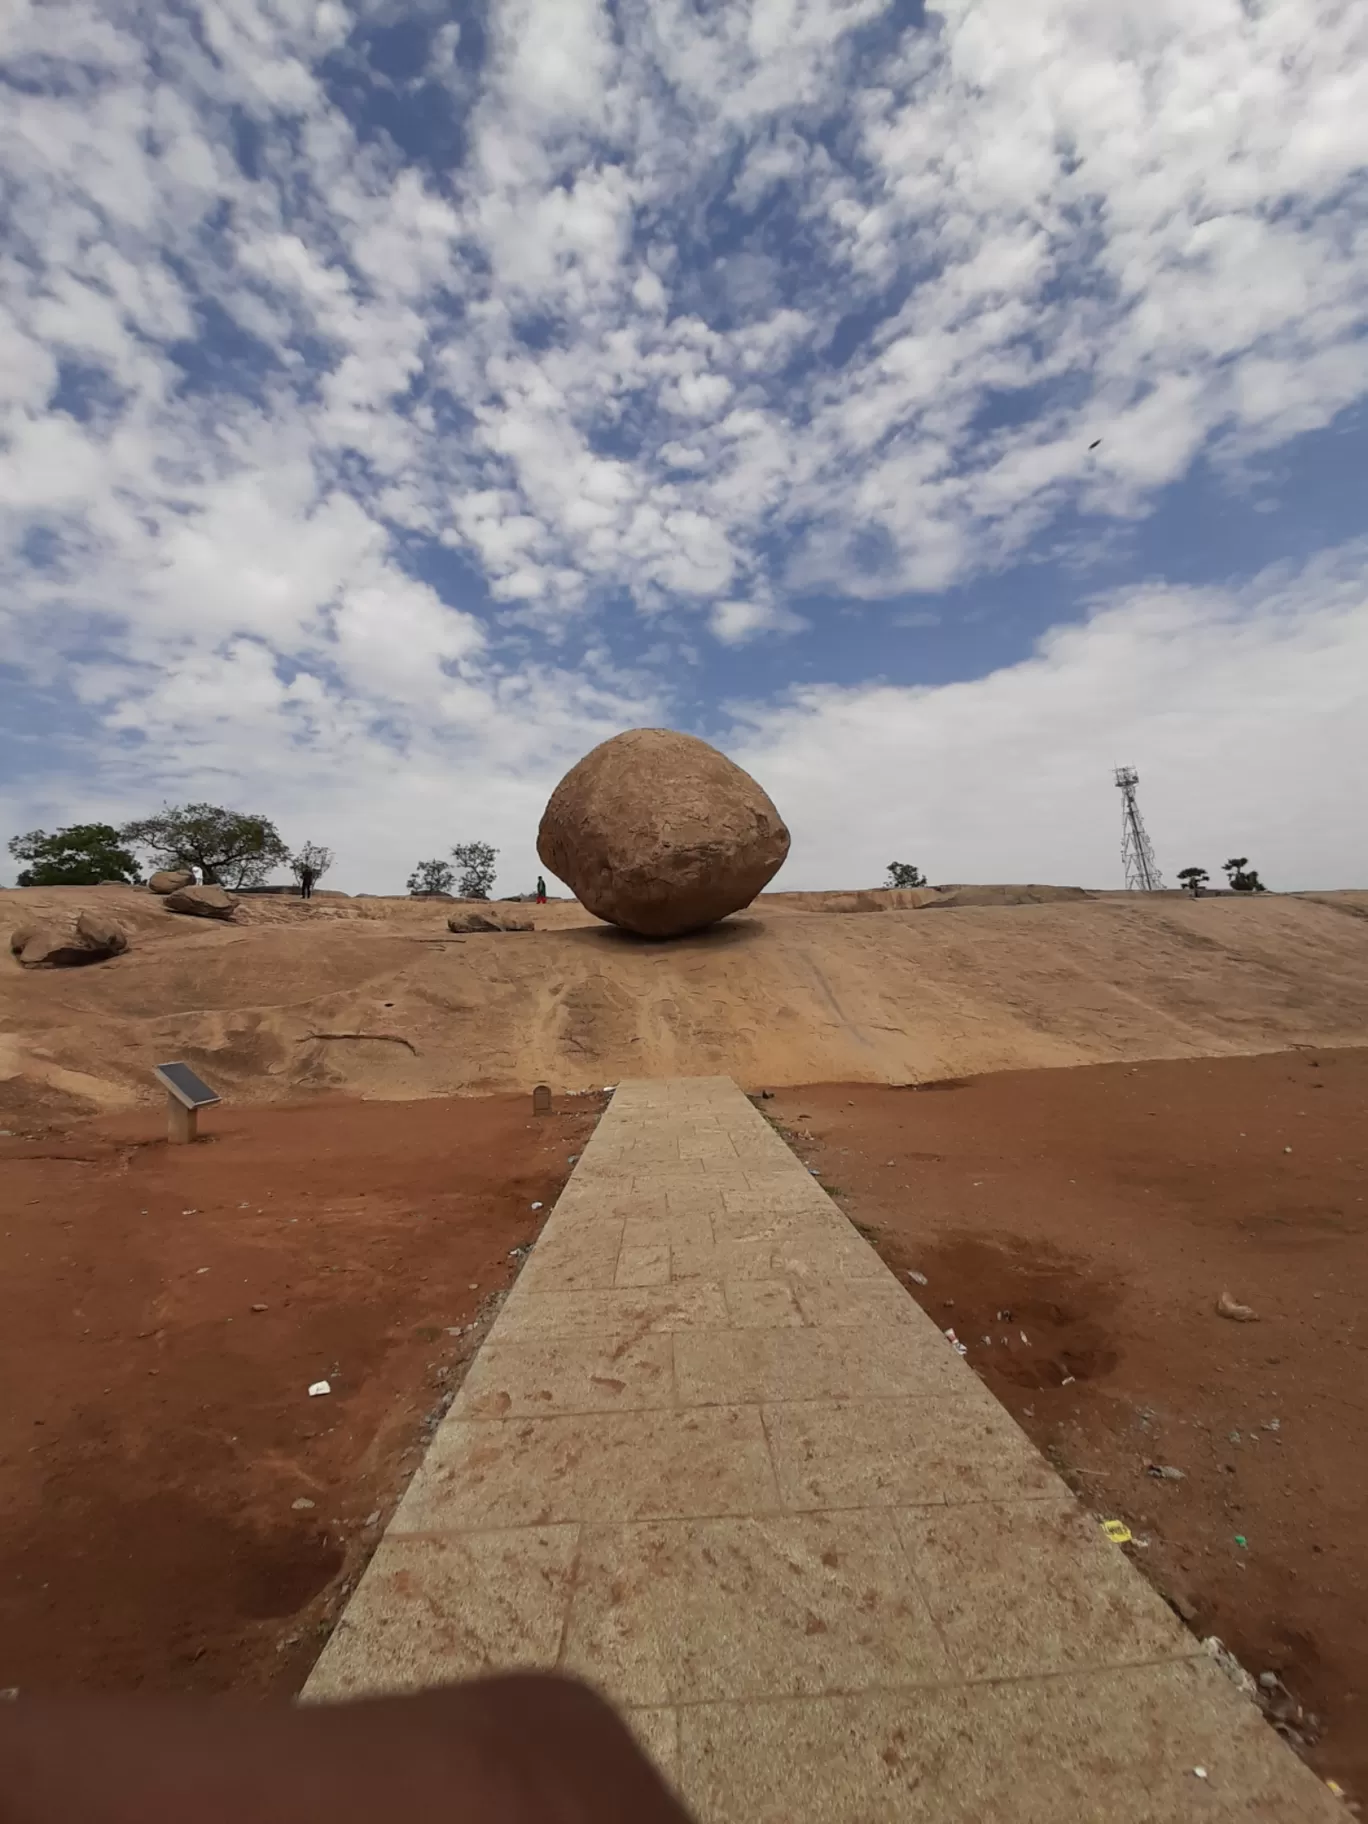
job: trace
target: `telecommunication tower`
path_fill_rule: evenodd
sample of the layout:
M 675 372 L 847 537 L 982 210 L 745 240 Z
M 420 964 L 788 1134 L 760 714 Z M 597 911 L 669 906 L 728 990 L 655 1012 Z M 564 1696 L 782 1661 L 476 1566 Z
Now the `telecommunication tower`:
M 1144 827 L 1136 797 L 1138 774 L 1134 767 L 1115 768 L 1115 784 L 1123 793 L 1123 823 L 1122 858 L 1127 890 L 1158 891 L 1163 889 L 1162 877 L 1155 861 L 1152 847 Z

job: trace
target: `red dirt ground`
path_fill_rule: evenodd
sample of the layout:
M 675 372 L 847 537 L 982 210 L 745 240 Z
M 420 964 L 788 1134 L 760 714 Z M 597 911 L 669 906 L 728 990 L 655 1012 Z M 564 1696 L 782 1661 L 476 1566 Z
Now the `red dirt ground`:
M 813 1136 L 797 1146 L 895 1269 L 925 1274 L 909 1288 L 941 1327 L 954 1327 L 977 1371 L 1100 1516 L 1122 1518 L 1146 1544 L 1125 1548 L 1202 1636 L 1217 1634 L 1250 1672 L 1280 1678 L 1265 1707 L 1319 1772 L 1368 1797 L 1368 1325 L 1362 1318 L 1368 1275 L 1368 1050 L 1317 1050 L 1253 1057 L 1009 1073 L 905 1089 L 851 1085 L 783 1091 L 760 1105 L 791 1134 Z M 1214 1310 L 1223 1289 L 1258 1312 L 1257 1322 L 1229 1322 Z M 1152 1478 L 1148 1466 L 1180 1468 L 1182 1480 Z
M 0 1140 L 0 1687 L 292 1691 L 306 1674 L 342 1596 L 357 1577 L 488 1319 L 490 1301 L 514 1276 L 509 1250 L 534 1238 L 596 1121 L 603 1097 L 566 1098 L 551 1117 L 532 1118 L 527 1096 L 398 1103 L 315 1102 L 302 1106 L 208 1111 L 195 1147 L 168 1147 L 162 1117 L 144 1111 Z M 307 1387 L 326 1378 L 332 1394 L 310 1399 Z

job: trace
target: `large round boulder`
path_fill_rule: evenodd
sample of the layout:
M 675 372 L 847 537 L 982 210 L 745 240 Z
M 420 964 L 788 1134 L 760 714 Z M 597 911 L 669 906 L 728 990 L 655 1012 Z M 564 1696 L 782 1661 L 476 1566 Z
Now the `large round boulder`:
M 192 869 L 171 869 L 154 872 L 148 882 L 149 889 L 156 894 L 164 896 L 194 885 L 196 877 Z
M 749 904 L 777 872 L 789 852 L 789 832 L 771 800 L 753 778 L 704 741 L 669 729 L 636 729 L 601 744 L 574 766 L 553 792 L 539 827 L 537 850 L 544 865 L 572 888 L 580 902 L 598 917 L 647 937 L 673 937 L 702 928 Z
M 232 920 L 238 901 L 219 886 L 191 886 L 179 888 L 166 896 L 163 903 L 169 911 L 179 914 L 225 920 Z

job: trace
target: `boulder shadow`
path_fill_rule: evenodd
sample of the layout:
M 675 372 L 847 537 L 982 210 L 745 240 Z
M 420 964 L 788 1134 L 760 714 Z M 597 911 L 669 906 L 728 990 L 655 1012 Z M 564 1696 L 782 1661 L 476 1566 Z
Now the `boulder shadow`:
M 733 915 L 693 933 L 670 937 L 645 936 L 605 923 L 589 927 L 574 927 L 561 933 L 565 938 L 607 949 L 633 950 L 717 951 L 752 942 L 764 932 L 766 922 L 759 918 Z

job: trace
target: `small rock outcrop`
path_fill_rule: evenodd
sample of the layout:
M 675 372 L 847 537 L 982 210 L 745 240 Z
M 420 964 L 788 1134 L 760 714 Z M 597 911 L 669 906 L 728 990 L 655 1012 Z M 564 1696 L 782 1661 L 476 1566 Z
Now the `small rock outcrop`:
M 91 948 L 110 956 L 122 953 L 128 947 L 126 934 L 120 925 L 102 912 L 81 911 L 76 924 L 76 933 L 79 940 Z
M 451 913 L 446 920 L 448 930 L 457 934 L 530 932 L 535 928 L 531 922 L 516 921 L 491 911 L 485 912 L 466 909 Z
M 161 870 L 153 873 L 148 882 L 149 890 L 159 895 L 169 895 L 178 891 L 195 885 L 195 876 L 193 870 Z
M 583 906 L 600 918 L 648 937 L 673 937 L 700 929 L 749 904 L 779 870 L 789 850 L 789 832 L 772 802 L 751 776 L 704 741 L 669 729 L 635 729 L 613 738 L 587 754 L 556 786 L 542 819 L 536 848 L 544 865 L 570 886 Z
M 238 901 L 219 886 L 182 886 L 166 895 L 164 902 L 168 910 L 179 914 L 223 920 L 232 920 Z
M 77 967 L 104 961 L 127 950 L 127 937 L 122 927 L 102 914 L 82 912 L 73 929 L 51 926 L 30 927 L 15 932 L 11 938 L 11 949 L 25 968 L 52 968 Z

